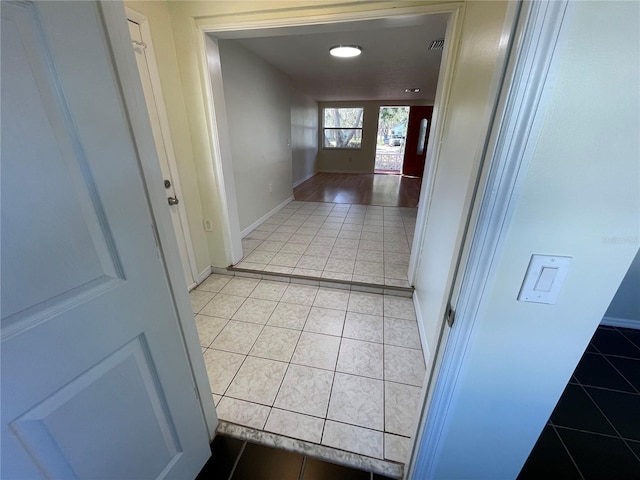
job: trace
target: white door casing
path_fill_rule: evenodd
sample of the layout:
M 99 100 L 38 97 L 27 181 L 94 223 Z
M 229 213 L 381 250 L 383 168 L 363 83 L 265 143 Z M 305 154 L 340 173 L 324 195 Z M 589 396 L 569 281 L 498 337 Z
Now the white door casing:
M 178 199 L 179 203 L 175 205 L 167 205 L 171 218 L 177 242 L 186 284 L 190 288 L 195 287 L 195 282 L 198 277 L 185 207 L 174 153 L 158 74 L 152 47 L 150 35 L 142 29 L 139 23 L 141 15 L 134 15 L 133 11 L 127 10 L 129 32 L 133 41 L 132 47 L 134 51 L 148 111 L 162 175 L 164 180 L 169 180 L 171 185 L 166 188 L 167 197 L 173 197 Z
M 1 194 L 2 366 L 1 457 L 3 478 L 193 478 L 209 456 L 207 427 L 195 387 L 193 375 L 142 178 L 138 150 L 112 58 L 102 7 L 94 2 L 2 2 L 2 135 Z

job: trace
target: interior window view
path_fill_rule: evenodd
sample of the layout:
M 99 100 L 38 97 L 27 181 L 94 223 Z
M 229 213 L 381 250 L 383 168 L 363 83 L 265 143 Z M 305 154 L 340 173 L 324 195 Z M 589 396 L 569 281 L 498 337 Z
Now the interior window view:
M 31 2 L 6 0 L 0 9 L 1 161 L 0 478 L 62 478 L 248 480 L 640 479 L 640 68 L 640 4 L 626 1 L 501 1 L 446 0 L 330 2 L 320 0 L 259 2 L 144 0 Z

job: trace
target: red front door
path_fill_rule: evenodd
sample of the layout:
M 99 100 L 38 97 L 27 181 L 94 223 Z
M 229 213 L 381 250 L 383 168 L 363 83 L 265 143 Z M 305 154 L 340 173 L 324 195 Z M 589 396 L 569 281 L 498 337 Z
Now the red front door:
M 405 149 L 402 173 L 406 175 L 422 177 L 424 169 L 428 138 L 431 125 L 431 121 L 433 110 L 433 106 L 412 106 L 410 109 L 405 144 Z

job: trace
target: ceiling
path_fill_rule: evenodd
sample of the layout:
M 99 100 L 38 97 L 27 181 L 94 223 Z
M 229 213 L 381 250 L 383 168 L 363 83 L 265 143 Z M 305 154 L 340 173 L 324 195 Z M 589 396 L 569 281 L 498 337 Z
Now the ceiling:
M 212 33 L 220 42 L 235 41 L 286 74 L 294 88 L 319 101 L 370 100 L 434 100 L 442 50 L 427 50 L 432 41 L 444 38 L 448 15 L 444 14 L 417 15 L 352 22 L 244 31 Z M 335 44 L 354 44 L 362 47 L 362 54 L 357 58 L 345 59 L 331 57 L 327 51 Z M 420 93 L 405 93 L 405 88 L 420 87 Z

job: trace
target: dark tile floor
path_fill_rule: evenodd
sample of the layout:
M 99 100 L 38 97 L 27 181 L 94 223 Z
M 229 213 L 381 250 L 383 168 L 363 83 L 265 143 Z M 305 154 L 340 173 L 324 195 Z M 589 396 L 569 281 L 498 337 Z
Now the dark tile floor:
M 640 479 L 640 330 L 601 326 L 596 332 L 517 480 L 550 478 L 598 480 Z
M 387 477 L 327 462 L 296 453 L 252 443 L 226 436 L 217 435 L 211 445 L 212 456 L 195 480 L 392 480 Z

